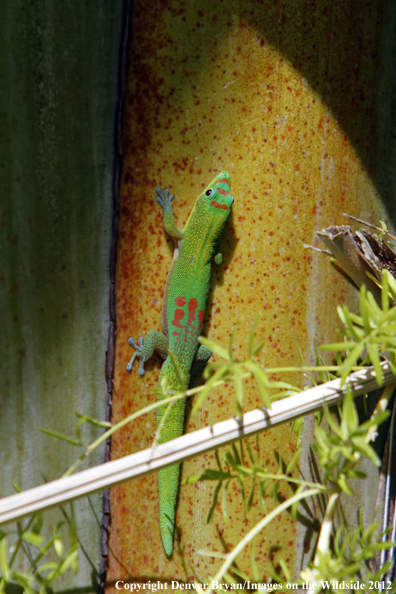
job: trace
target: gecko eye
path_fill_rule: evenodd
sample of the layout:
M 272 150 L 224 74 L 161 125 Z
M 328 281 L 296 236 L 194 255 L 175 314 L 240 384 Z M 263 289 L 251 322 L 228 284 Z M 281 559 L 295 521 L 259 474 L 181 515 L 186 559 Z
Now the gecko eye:
M 208 189 L 205 193 L 206 196 L 210 196 L 213 192 L 213 191 L 212 189 Z

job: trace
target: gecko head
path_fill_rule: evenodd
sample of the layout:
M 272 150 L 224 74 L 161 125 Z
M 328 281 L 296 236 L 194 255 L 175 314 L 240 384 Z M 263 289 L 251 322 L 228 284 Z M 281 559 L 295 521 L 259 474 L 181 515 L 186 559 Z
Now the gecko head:
M 203 199 L 212 212 L 221 213 L 227 217 L 230 213 L 232 204 L 234 200 L 231 192 L 230 177 L 227 172 L 221 172 L 216 176 L 203 192 L 201 195 Z

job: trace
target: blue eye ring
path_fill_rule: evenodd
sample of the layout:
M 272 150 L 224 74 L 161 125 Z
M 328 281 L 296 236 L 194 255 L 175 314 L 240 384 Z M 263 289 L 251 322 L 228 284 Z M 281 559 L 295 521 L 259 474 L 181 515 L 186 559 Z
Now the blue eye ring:
M 205 193 L 205 195 L 209 197 L 210 196 L 212 195 L 213 191 L 213 189 L 208 189 Z

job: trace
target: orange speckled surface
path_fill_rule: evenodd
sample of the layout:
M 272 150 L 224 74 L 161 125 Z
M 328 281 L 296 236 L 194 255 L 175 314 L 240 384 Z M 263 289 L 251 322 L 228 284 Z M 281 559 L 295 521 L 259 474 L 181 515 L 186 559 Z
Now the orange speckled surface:
M 117 277 L 117 333 L 113 407 L 113 422 L 152 402 L 161 362 L 156 357 L 147 364 L 144 378 L 124 370 L 133 350 L 127 344 L 128 337 L 144 336 L 151 328 L 160 330 L 162 297 L 174 245 L 162 229 L 162 213 L 155 200 L 155 187 L 167 187 L 175 194 L 174 207 L 177 225 L 183 226 L 200 191 L 222 169 L 230 172 L 234 202 L 232 215 L 222 239 L 223 265 L 213 268 L 213 280 L 203 333 L 226 346 L 234 322 L 241 321 L 235 344 L 237 357 L 245 357 L 249 333 L 257 312 L 261 317 L 256 342 L 266 341 L 261 362 L 266 366 L 300 365 L 299 347 L 308 361 L 313 361 L 312 340 L 315 334 L 319 342 L 334 338 L 333 330 L 337 323 L 335 302 L 354 304 L 355 296 L 352 289 L 330 267 L 325 258 L 303 249 L 303 243 L 315 244 L 314 231 L 331 224 L 340 224 L 345 211 L 372 221 L 386 216 L 370 176 L 376 165 L 373 142 L 380 17 L 379 2 L 360 2 L 358 15 L 354 2 L 335 3 L 330 0 L 297 2 L 221 1 L 134 1 L 128 89 L 123 123 L 124 151 Z M 230 521 L 226 523 L 217 509 L 212 525 L 205 524 L 214 486 L 208 482 L 181 487 L 177 518 L 179 541 L 171 561 L 163 553 L 159 532 L 156 475 L 151 475 L 112 489 L 108 592 L 113 592 L 116 579 L 147 580 L 165 579 L 206 581 L 218 569 L 220 560 L 204 552 L 230 550 L 262 514 L 257 499 L 245 519 L 238 484 L 230 485 L 226 502 Z M 291 565 L 302 552 L 289 516 L 285 514 L 255 540 L 256 563 L 264 581 L 272 558 L 271 547 L 281 546 L 280 556 Z M 155 413 L 142 417 L 113 437 L 112 459 L 147 448 L 154 440 Z M 188 417 L 187 432 L 227 418 L 236 413 L 231 386 L 212 393 L 199 412 Z M 259 457 L 276 469 L 273 451 L 281 448 L 286 461 L 292 456 L 288 426 L 259 436 Z M 183 477 L 194 475 L 215 461 L 210 453 L 183 464 Z M 261 405 L 256 389 L 249 383 L 245 396 L 245 410 Z M 238 567 L 250 575 L 250 547 L 238 560 Z M 286 376 L 285 380 L 302 384 L 298 375 Z

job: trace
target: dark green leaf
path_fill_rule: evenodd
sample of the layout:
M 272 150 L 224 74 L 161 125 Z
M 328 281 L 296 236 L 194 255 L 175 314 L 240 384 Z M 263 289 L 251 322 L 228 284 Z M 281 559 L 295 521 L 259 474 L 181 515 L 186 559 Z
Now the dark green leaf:
M 209 523 L 212 521 L 214 514 L 217 502 L 221 487 L 222 487 L 222 483 L 218 483 L 214 491 L 211 507 L 210 507 L 207 518 L 207 523 Z

